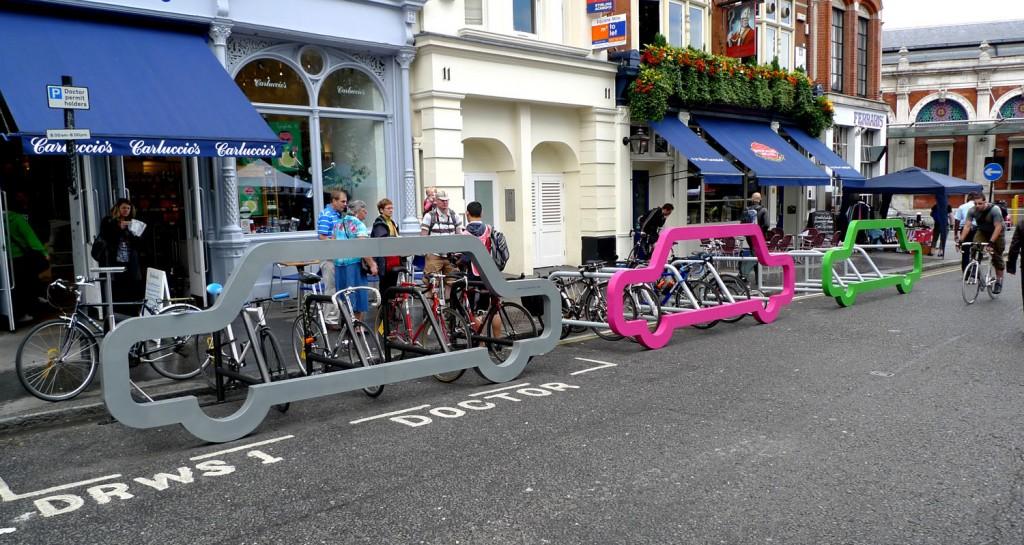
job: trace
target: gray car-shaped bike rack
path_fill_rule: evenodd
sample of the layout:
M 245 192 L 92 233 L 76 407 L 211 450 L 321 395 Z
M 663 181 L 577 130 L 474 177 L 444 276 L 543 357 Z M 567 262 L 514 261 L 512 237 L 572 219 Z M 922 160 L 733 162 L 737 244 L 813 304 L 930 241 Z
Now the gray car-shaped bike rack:
M 126 320 L 104 338 L 100 348 L 102 389 L 105 403 L 112 416 L 125 425 L 137 428 L 149 428 L 179 424 L 199 439 L 212 442 L 227 442 L 243 437 L 257 428 L 273 405 L 309 399 L 475 367 L 492 382 L 506 382 L 519 377 L 531 357 L 547 353 L 557 345 L 561 317 L 558 293 L 553 284 L 543 279 L 507 281 L 502 275 L 479 240 L 471 236 L 445 236 L 346 240 L 316 240 L 261 243 L 250 247 L 214 305 L 199 313 L 142 317 Z M 543 329 L 538 337 L 515 341 L 509 357 L 501 364 L 494 363 L 482 347 L 385 363 L 375 366 L 294 378 L 288 380 L 251 386 L 243 404 L 234 414 L 218 418 L 207 416 L 195 396 L 187 396 L 139 404 L 130 396 L 128 351 L 135 343 L 158 337 L 197 335 L 221 330 L 236 318 L 261 273 L 274 263 L 369 256 L 441 254 L 457 252 L 470 255 L 488 288 L 501 297 L 541 296 L 543 301 Z

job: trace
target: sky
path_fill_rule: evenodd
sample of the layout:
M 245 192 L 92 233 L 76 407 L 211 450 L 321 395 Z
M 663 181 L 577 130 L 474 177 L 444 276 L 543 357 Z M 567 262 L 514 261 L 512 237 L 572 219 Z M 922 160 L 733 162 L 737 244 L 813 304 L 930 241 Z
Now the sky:
M 885 30 L 926 26 L 949 25 L 953 24 L 1013 20 L 1024 20 L 1024 0 L 883 0 L 882 16 Z

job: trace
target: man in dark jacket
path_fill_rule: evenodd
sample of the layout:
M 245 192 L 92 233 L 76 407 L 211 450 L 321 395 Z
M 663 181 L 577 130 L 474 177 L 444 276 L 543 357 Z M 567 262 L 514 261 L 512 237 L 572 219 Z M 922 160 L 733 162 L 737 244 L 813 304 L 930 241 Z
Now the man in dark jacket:
M 665 203 L 661 208 L 653 208 L 644 214 L 639 221 L 639 243 L 643 251 L 643 259 L 648 258 L 659 235 L 661 228 L 665 225 L 667 217 L 669 217 L 674 210 L 674 206 L 670 203 Z
M 1022 249 L 1022 245 L 1024 245 L 1024 234 L 1021 233 L 1024 231 L 1024 216 L 1017 223 L 1015 227 L 1010 246 L 1006 264 L 1006 270 L 1011 274 L 1016 274 L 1017 270 L 1017 261 Z M 1024 274 L 1021 274 L 1022 296 L 1022 300 L 1024 300 Z

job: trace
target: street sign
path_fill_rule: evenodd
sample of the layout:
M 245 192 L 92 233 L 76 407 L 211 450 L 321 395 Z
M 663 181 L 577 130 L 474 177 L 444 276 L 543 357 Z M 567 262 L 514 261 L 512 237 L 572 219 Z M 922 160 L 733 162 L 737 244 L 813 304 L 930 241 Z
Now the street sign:
M 611 11 L 614 9 L 613 0 L 587 0 L 587 13 L 603 13 Z
M 47 85 L 47 93 L 48 107 L 56 109 L 81 109 L 88 110 L 90 106 L 88 88 L 84 87 L 65 86 L 57 85 Z
M 989 163 L 984 166 L 983 172 L 984 176 L 987 181 L 993 182 L 1000 179 L 1003 175 L 1003 168 L 1000 164 L 996 163 Z
M 49 140 L 87 140 L 92 139 L 90 129 L 79 129 L 48 129 L 46 132 L 46 138 Z

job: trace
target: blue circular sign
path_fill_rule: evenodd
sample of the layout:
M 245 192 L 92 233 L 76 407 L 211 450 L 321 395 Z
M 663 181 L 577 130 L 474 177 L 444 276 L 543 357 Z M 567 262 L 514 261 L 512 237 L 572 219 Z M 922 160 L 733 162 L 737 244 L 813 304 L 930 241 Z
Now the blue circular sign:
M 993 182 L 1001 178 L 1003 174 L 1003 168 L 1000 164 L 996 163 L 989 163 L 984 166 L 983 173 L 984 176 L 987 181 Z

